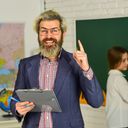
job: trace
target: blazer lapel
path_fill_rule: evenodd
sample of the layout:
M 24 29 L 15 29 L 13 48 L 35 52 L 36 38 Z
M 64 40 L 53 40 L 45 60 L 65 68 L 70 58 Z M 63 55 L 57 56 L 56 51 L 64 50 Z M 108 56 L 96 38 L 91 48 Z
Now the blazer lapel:
M 62 55 L 59 60 L 59 63 L 57 72 L 54 86 L 54 91 L 56 94 L 57 95 L 59 93 L 63 86 L 63 84 L 67 76 L 67 75 L 71 68 L 70 63 L 71 60 L 70 59 L 67 54 L 66 56 L 66 53 L 61 53 Z
M 27 68 L 28 74 L 28 75 L 30 83 L 31 88 L 39 88 L 39 77 L 38 79 L 39 75 L 39 71 L 40 61 L 40 56 L 39 54 L 36 58 L 29 62 L 30 65 L 28 69 Z

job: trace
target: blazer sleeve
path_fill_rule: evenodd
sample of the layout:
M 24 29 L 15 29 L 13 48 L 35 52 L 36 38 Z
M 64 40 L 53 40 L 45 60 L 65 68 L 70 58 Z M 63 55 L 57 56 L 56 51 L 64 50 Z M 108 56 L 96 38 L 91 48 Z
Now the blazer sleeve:
M 82 89 L 84 96 L 87 101 L 88 104 L 95 108 L 96 108 L 100 107 L 103 103 L 103 95 L 101 87 L 94 73 L 93 74 L 93 78 L 90 80 L 86 77 L 82 74 L 84 73 L 80 73 L 80 85 Z

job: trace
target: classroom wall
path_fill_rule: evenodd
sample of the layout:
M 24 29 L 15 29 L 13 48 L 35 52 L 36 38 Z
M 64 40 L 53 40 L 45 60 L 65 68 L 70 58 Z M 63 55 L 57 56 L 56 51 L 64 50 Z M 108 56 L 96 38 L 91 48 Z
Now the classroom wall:
M 25 56 L 29 56 L 30 55 L 32 50 L 36 47 L 38 47 L 37 38 L 37 36 L 33 29 L 33 24 L 35 17 L 39 15 L 39 14 L 43 8 L 43 4 L 39 4 L 44 0 L 0 0 L 0 23 L 24 23 L 25 25 L 24 35 L 25 35 L 24 41 L 25 51 Z
M 128 0 L 74 0 L 46 0 L 46 8 L 49 9 L 54 9 L 58 11 L 65 17 L 66 17 L 68 25 L 68 32 L 65 40 L 64 47 L 65 48 L 70 51 L 74 51 L 76 47 L 75 46 L 76 39 L 75 24 L 75 20 L 86 19 L 97 19 L 104 18 L 121 17 L 127 17 L 128 15 Z
M 54 9 L 60 12 L 66 19 L 68 26 L 68 31 L 65 40 L 64 45 L 63 45 L 65 49 L 71 51 L 71 52 L 75 50 L 76 46 L 75 41 L 76 43 L 76 41 L 75 20 L 84 19 L 96 19 L 103 18 L 122 17 L 127 17 L 128 15 L 128 1 L 126 0 L 75 0 L 77 1 L 71 0 L 45 0 L 46 2 L 46 9 Z M 24 22 L 25 24 L 25 56 L 30 56 L 32 51 L 36 48 L 38 48 L 37 37 L 36 33 L 33 30 L 33 22 L 36 16 L 38 16 L 40 12 L 44 11 L 44 0 L 10 0 L 12 1 L 6 0 L 0 0 L 0 23 L 5 22 Z

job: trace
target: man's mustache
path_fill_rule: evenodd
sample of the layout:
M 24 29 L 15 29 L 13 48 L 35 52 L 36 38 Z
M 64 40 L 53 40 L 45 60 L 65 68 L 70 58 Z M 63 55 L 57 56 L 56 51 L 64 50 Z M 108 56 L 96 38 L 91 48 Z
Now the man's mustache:
M 53 38 L 46 38 L 42 41 L 44 42 L 49 41 L 57 42 L 57 40 Z

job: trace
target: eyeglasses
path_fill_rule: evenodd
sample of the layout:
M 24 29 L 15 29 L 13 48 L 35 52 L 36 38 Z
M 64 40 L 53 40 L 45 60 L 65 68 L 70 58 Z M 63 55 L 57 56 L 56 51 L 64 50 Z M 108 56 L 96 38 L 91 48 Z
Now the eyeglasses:
M 49 30 L 51 34 L 54 35 L 58 35 L 61 29 L 59 28 L 51 28 L 49 29 L 45 28 L 41 28 L 40 31 L 41 34 L 45 36 L 46 35 L 49 33 Z

